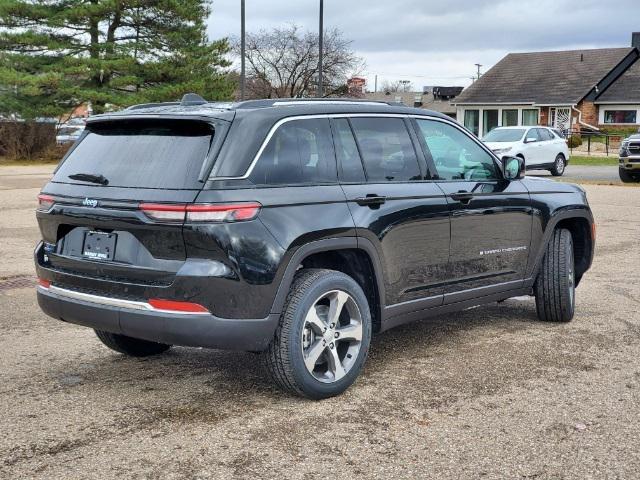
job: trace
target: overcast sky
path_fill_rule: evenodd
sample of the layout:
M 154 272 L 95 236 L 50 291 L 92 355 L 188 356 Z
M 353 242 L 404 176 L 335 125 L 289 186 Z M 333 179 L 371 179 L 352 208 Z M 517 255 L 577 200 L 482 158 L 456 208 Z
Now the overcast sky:
M 640 0 L 337 0 L 325 0 L 325 28 L 337 27 L 353 42 L 352 47 L 366 62 L 367 87 L 372 90 L 376 73 L 379 87 L 383 80 L 410 80 L 418 90 L 425 85 L 468 85 L 476 70 L 475 63 L 481 63 L 483 72 L 509 52 L 557 50 L 581 48 L 621 47 L 630 46 L 632 31 L 640 31 Z M 317 31 L 319 0 L 246 0 L 248 32 L 294 23 Z M 240 0 L 213 0 L 213 10 L 209 23 L 209 38 L 240 35 Z

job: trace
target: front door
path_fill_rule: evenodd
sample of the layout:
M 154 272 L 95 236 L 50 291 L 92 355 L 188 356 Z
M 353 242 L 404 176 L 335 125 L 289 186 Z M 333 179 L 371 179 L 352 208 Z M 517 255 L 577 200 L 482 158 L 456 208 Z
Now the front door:
M 570 129 L 571 113 L 571 108 L 558 108 L 554 107 L 550 109 L 550 126 L 551 126 L 559 130 L 564 134 L 566 132 Z
M 432 160 L 439 177 L 438 184 L 445 194 L 451 214 L 451 244 L 447 283 L 445 289 L 445 304 L 521 287 L 524 277 L 529 254 L 532 219 L 532 212 L 528 191 L 520 181 L 510 181 L 504 179 L 492 155 L 460 128 L 448 122 L 418 119 L 416 123 L 418 132 L 423 136 L 427 161 Z

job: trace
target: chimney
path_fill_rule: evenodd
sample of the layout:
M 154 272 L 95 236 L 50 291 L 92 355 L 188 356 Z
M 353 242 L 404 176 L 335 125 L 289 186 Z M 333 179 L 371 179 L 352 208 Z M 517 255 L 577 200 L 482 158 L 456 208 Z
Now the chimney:
M 633 32 L 632 35 L 632 39 L 631 46 L 636 48 L 640 49 L 640 32 Z

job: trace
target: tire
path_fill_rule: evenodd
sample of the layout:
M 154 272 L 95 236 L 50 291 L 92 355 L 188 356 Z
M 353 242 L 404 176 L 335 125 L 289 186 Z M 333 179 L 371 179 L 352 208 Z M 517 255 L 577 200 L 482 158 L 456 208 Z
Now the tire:
M 134 338 L 123 335 L 98 330 L 94 330 L 98 338 L 107 347 L 117 352 L 134 357 L 143 357 L 155 355 L 162 353 L 168 350 L 172 346 L 164 344 Z
M 540 320 L 552 322 L 568 322 L 572 320 L 575 310 L 575 276 L 572 235 L 567 229 L 555 229 L 551 239 L 547 246 L 540 270 L 534 287 L 537 315 Z
M 275 383 L 286 391 L 315 400 L 327 398 L 341 394 L 353 383 L 362 369 L 368 353 L 372 329 L 371 316 L 367 299 L 362 289 L 354 279 L 343 273 L 331 270 L 317 269 L 303 269 L 297 273 L 290 290 L 273 339 L 264 356 L 267 369 Z M 338 316 L 332 315 L 331 309 L 339 304 L 343 305 Z
M 622 182 L 627 183 L 640 182 L 640 174 L 635 175 L 625 169 L 621 168 L 619 168 L 619 176 Z
M 552 175 L 555 176 L 562 176 L 565 170 L 566 166 L 566 160 L 563 154 L 558 154 L 555 159 L 554 162 L 554 166 L 549 170 Z

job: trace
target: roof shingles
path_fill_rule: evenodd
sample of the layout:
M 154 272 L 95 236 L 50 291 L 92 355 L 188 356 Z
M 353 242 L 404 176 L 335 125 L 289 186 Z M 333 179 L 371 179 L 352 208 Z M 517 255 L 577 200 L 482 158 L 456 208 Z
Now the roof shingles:
M 452 101 L 456 104 L 574 104 L 579 102 L 602 78 L 631 52 L 630 48 L 613 48 L 548 52 L 520 53 L 510 53 Z

